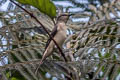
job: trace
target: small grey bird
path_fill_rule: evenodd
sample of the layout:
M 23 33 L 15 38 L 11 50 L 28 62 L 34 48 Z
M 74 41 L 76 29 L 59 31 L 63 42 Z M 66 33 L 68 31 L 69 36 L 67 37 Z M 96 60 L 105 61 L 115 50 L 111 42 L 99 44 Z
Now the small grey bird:
M 63 14 L 61 14 L 57 19 L 56 25 L 55 26 L 51 33 L 51 35 L 59 46 L 61 49 L 62 47 L 62 46 L 67 36 L 67 32 L 65 31 L 67 31 L 67 27 L 66 24 L 68 20 L 71 15 L 72 14 L 65 13 Z M 55 48 L 55 44 L 52 40 L 51 38 L 49 39 L 48 40 L 46 44 L 45 50 L 39 65 L 36 70 L 35 73 L 36 74 L 40 66 L 47 57 L 51 55 L 54 48 Z

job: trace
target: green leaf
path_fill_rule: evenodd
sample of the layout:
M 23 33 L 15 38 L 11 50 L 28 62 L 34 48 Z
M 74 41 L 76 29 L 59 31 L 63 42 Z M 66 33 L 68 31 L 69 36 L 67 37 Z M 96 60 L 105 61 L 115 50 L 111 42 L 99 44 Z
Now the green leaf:
M 115 54 L 114 53 L 113 60 L 116 60 L 117 58 Z
M 98 55 L 101 59 L 102 58 L 102 54 L 101 56 L 102 53 L 99 51 L 98 50 Z
M 109 58 L 111 56 L 110 53 L 106 53 L 104 56 L 104 58 Z
M 11 80 L 20 80 L 14 77 L 12 77 Z
M 22 4 L 26 5 L 30 5 L 36 7 L 38 10 L 39 8 L 39 12 L 40 11 L 52 18 L 56 17 L 56 7 L 53 3 L 52 1 L 48 0 L 15 0 Z

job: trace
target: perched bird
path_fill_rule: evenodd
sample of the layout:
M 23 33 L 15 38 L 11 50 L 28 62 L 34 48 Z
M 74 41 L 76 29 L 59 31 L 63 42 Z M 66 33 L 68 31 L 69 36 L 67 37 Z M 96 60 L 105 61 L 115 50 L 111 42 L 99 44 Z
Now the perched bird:
M 51 35 L 54 39 L 60 48 L 62 48 L 62 46 L 67 36 L 67 31 L 66 33 L 67 28 L 66 24 L 68 20 L 71 15 L 72 14 L 65 13 L 63 15 L 62 13 L 59 17 L 58 15 L 57 21 L 54 28 L 51 33 Z M 51 40 L 53 39 L 49 38 L 46 44 L 45 50 L 43 54 L 42 58 L 39 65 L 36 70 L 35 72 L 36 74 L 40 66 L 47 57 L 51 55 L 54 48 L 55 48 L 55 43 Z

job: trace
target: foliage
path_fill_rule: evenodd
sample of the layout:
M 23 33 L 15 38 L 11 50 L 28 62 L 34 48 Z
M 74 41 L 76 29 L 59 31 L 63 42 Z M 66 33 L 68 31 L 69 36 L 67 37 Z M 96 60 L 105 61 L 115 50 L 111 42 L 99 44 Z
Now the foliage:
M 26 5 L 30 5 L 36 7 L 37 8 L 42 12 L 46 14 L 52 18 L 56 17 L 56 8 L 54 4 L 52 4 L 54 3 L 49 0 L 16 0 L 19 2 Z
M 33 20 L 28 14 L 22 11 L 18 8 L 16 7 L 14 11 L 5 12 L 4 14 L 0 15 L 0 22 L 2 23 L 2 27 L 0 29 L 0 39 L 1 37 L 0 44 L 1 42 L 0 49 L 2 50 L 0 54 L 0 60 L 3 66 L 0 67 L 0 76 L 1 74 L 3 80 L 7 80 L 8 76 L 11 78 L 16 78 L 14 74 L 15 73 L 21 75 L 23 79 L 22 80 L 26 79 L 27 80 L 36 80 L 40 79 L 45 80 L 50 80 L 53 78 L 51 77 L 56 77 L 60 80 L 65 80 L 65 78 L 69 78 L 75 80 L 98 80 L 96 79 L 105 80 L 117 80 L 119 76 L 120 70 L 120 66 L 119 62 L 120 58 L 119 52 L 120 34 L 119 32 L 120 28 L 120 20 L 119 15 L 120 5 L 119 1 L 115 0 L 110 1 L 112 2 L 107 2 L 103 4 L 98 7 L 92 4 L 89 4 L 89 11 L 82 12 L 75 12 L 75 15 L 68 21 L 67 26 L 69 26 L 68 33 L 69 33 L 64 45 L 65 47 L 63 50 L 69 62 L 64 62 L 62 58 L 58 53 L 57 49 L 55 49 L 54 54 L 45 61 L 44 60 L 44 64 L 40 66 L 39 70 L 37 75 L 33 74 L 40 61 L 42 54 L 44 50 L 45 44 L 48 38 L 47 34 L 42 34 L 42 31 L 37 31 L 41 33 L 41 34 L 36 33 L 36 28 L 41 30 L 40 25 Z M 53 27 L 53 25 L 51 19 L 45 15 L 39 12 L 38 10 L 29 8 L 31 12 L 35 14 L 35 15 L 46 27 L 50 32 Z M 51 75 L 50 78 L 45 77 L 46 73 L 48 73 Z M 78 21 L 72 21 L 72 18 L 77 19 L 82 19 L 82 20 Z M 5 57 L 6 58 L 10 61 L 6 65 Z M 83 20 L 87 18 L 87 19 L 88 20 L 84 21 Z M 26 5 L 25 8 L 27 8 Z M 10 15 L 13 14 L 15 15 Z
M 28 5 L 32 6 L 36 8 L 45 14 L 47 14 L 49 17 L 54 18 L 56 17 L 56 6 L 53 4 L 54 3 L 49 0 L 15 0 L 22 4 L 27 5 Z M 12 9 L 10 8 L 14 6 L 11 4 L 9 4 L 8 9 L 8 10 Z M 12 1 L 13 0 L 11 0 L 11 1 Z

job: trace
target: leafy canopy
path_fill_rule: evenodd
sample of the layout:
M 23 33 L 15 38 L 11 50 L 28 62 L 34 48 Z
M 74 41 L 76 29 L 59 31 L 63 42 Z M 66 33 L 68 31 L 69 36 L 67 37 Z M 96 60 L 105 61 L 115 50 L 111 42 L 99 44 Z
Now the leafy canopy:
M 39 8 L 39 12 L 40 11 L 52 18 L 54 18 L 56 15 L 56 7 L 53 3 L 52 1 L 48 0 L 15 0 L 22 4 L 26 5 L 30 5 L 36 7 L 38 10 Z

